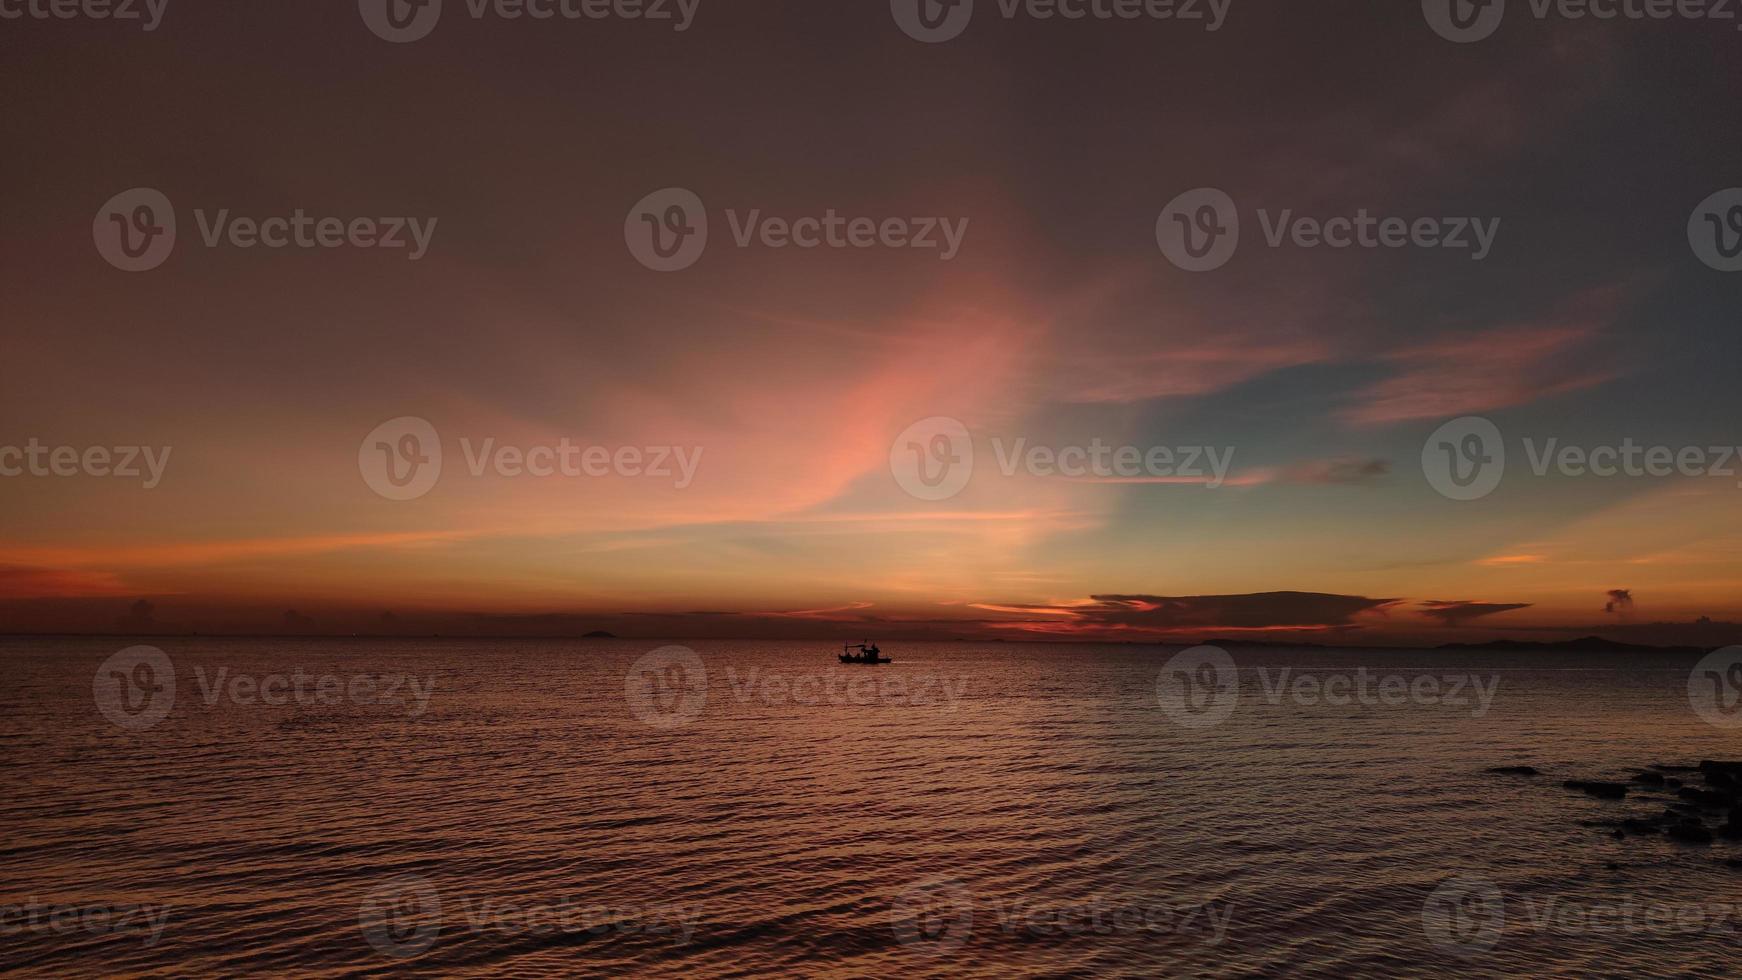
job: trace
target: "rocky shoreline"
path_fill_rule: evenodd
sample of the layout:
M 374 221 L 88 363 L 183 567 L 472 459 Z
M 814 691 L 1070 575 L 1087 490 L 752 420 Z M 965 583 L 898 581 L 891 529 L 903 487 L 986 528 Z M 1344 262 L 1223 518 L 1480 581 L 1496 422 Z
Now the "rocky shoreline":
M 1655 812 L 1632 813 L 1609 819 L 1579 821 L 1582 826 L 1605 829 L 1613 839 L 1664 838 L 1686 845 L 1711 846 L 1718 842 L 1742 842 L 1742 762 L 1704 760 L 1692 766 L 1654 764 L 1639 770 L 1626 781 L 1564 779 L 1562 787 L 1600 800 L 1644 805 Z M 1487 774 L 1534 778 L 1546 775 L 1533 766 L 1495 766 L 1486 770 Z M 1729 857 L 1725 862 L 1729 867 L 1742 869 L 1742 857 Z

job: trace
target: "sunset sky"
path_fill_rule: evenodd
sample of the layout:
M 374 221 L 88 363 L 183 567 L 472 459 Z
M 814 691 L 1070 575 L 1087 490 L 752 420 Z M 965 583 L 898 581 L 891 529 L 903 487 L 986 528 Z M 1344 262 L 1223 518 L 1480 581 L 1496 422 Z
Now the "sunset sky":
M 177 1 L 153 33 L 108 23 L 5 22 L 0 38 L 22 70 L 4 98 L 6 224 L 0 231 L 0 446 L 173 446 L 160 486 L 115 477 L 0 477 L 0 632 L 616 633 L 633 637 L 978 637 L 1167 640 L 1235 636 L 1359 643 L 1607 636 L 1650 643 L 1733 643 L 1742 614 L 1742 478 L 1534 476 L 1522 444 L 1742 446 L 1742 276 L 1710 270 L 1688 248 L 1688 217 L 1710 193 L 1742 184 L 1733 110 L 1704 93 L 1742 90 L 1742 34 L 1702 24 L 1509 21 L 1494 39 L 1457 46 L 1429 31 L 1415 2 L 1239 2 L 1215 33 L 1177 23 L 1004 20 L 990 3 L 962 38 L 928 46 L 903 35 L 885 2 L 704 1 L 688 31 L 638 22 L 472 20 L 457 2 L 427 40 L 392 45 L 369 33 L 352 2 L 262 5 Z M 194 211 L 239 215 L 414 216 L 439 220 L 426 257 L 391 250 L 205 247 Z M 1233 447 L 1226 485 L 1000 474 L 993 444 Z M 1257 210 L 1327 216 L 1500 218 L 1494 251 L 1268 248 Z M 727 211 L 969 220 L 962 250 L 737 248 Z M 460 440 L 530 447 L 698 447 L 695 479 L 471 476 Z M 1242 207 L 1242 247 L 1226 268 L 1195 274 L 1174 267 L 1156 246 L 1156 218 L 1174 196 L 1201 186 L 1226 190 Z M 1507 437 L 1507 477 L 1482 500 L 1447 500 L 1423 477 L 1422 446 L 1449 419 L 1487 416 Z M 112 269 L 92 245 L 93 214 L 133 187 L 160 189 L 178 209 L 176 252 L 149 273 Z M 625 247 L 625 217 L 648 193 L 689 188 L 708 206 L 711 243 L 692 269 L 650 272 Z M 915 421 L 959 418 L 975 439 L 974 478 L 951 500 L 916 500 L 891 475 L 891 443 Z M 426 418 L 443 440 L 442 480 L 415 501 L 384 499 L 359 474 L 359 445 L 383 421 Z

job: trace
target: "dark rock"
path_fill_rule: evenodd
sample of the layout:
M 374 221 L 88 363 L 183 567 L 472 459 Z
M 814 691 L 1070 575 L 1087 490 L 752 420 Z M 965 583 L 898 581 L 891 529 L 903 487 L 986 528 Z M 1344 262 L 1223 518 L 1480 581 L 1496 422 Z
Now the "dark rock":
M 1671 788 L 1681 788 L 1684 784 L 1682 780 L 1675 778 L 1668 778 L 1666 781 L 1666 785 Z
M 1542 774 L 1536 768 L 1529 766 L 1503 766 L 1501 767 L 1492 767 L 1484 771 L 1489 773 L 1509 775 L 1536 776 Z
M 1622 826 L 1624 830 L 1637 836 L 1655 835 L 1661 832 L 1659 824 L 1655 821 L 1630 818 L 1623 821 Z
M 1736 869 L 1742 869 L 1742 859 L 1728 859 L 1725 863 L 1728 867 Z
M 1663 786 L 1665 783 L 1665 777 L 1659 773 L 1653 772 L 1642 772 L 1632 777 L 1632 781 L 1649 786 Z
M 1580 790 L 1591 796 L 1603 799 L 1623 799 L 1628 795 L 1628 786 L 1619 783 L 1595 781 L 1567 781 L 1563 783 L 1564 788 Z
M 1682 825 L 1669 827 L 1668 834 L 1672 839 L 1688 843 L 1703 844 L 1710 844 L 1713 840 L 1713 834 L 1701 827 Z
M 1620 865 L 1614 862 L 1606 862 L 1605 867 L 1609 870 L 1620 870 Z
M 1718 828 L 1717 835 L 1728 840 L 1742 840 L 1742 824 L 1733 821 Z
M 1690 788 L 1684 788 L 1677 791 L 1677 796 L 1681 799 L 1696 803 L 1705 808 L 1729 810 L 1737 805 L 1736 794 L 1719 790 L 1702 790 Z
M 1726 761 L 1702 760 L 1698 767 L 1699 771 L 1709 775 L 1715 772 L 1723 773 L 1732 777 L 1742 777 L 1742 762 Z
M 1625 839 L 1626 833 L 1620 829 L 1616 829 L 1611 836 L 1616 840 Z

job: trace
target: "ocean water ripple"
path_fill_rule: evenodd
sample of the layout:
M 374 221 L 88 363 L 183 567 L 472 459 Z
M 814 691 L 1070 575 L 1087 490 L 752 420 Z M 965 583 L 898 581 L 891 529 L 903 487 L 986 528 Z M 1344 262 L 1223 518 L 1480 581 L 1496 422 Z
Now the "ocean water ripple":
M 1742 757 L 1742 734 L 1708 724 L 1687 705 L 1688 664 L 1677 659 L 1232 647 L 1236 688 L 1163 697 L 1173 647 L 886 643 L 893 665 L 839 666 L 826 646 L 791 643 L 691 643 L 696 661 L 648 660 L 660 645 L 625 641 L 155 640 L 173 663 L 174 695 L 161 718 L 146 725 L 164 678 L 122 671 L 124 705 L 98 703 L 117 645 L 100 639 L 5 639 L 4 768 L 0 966 L 14 974 L 185 976 L 258 972 L 325 979 L 427 970 L 452 975 L 1214 976 L 1717 975 L 1730 966 L 1742 920 L 1742 844 L 1613 838 L 1608 825 L 1654 796 L 1607 802 L 1561 788 L 1561 779 L 1624 779 L 1644 766 Z M 1496 683 L 1491 702 L 1338 703 L 1277 690 L 1287 675 L 1466 676 Z M 1623 907 L 1637 910 L 1631 928 L 1592 924 Z M 1489 766 L 1536 765 L 1540 779 L 1494 775 Z M 1673 927 L 1699 909 L 1700 929 Z

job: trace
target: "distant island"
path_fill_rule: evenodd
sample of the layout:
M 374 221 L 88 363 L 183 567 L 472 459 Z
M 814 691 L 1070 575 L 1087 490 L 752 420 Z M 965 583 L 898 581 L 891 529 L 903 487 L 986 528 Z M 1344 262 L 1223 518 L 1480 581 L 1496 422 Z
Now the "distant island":
M 617 639 L 616 635 L 608 631 L 602 630 L 596 630 L 583 634 L 581 638 L 586 639 Z
M 1684 646 L 1662 646 L 1624 643 L 1592 635 L 1575 639 L 1551 642 L 1499 639 L 1478 643 L 1445 643 L 1430 647 L 1406 645 L 1344 644 L 1327 644 L 1308 642 L 1287 642 L 1214 638 L 1199 641 L 1195 644 L 1165 642 L 1159 645 L 1207 645 L 1220 647 L 1338 649 L 1378 649 L 1460 651 L 1604 653 L 1693 654 L 1705 654 L 1716 648 Z
M 1483 643 L 1446 643 L 1435 648 L 1442 650 L 1485 650 L 1515 652 L 1582 652 L 1631 653 L 1676 653 L 1705 654 L 1707 649 L 1699 647 L 1639 645 L 1610 640 L 1593 635 L 1565 641 L 1549 642 L 1498 639 Z

